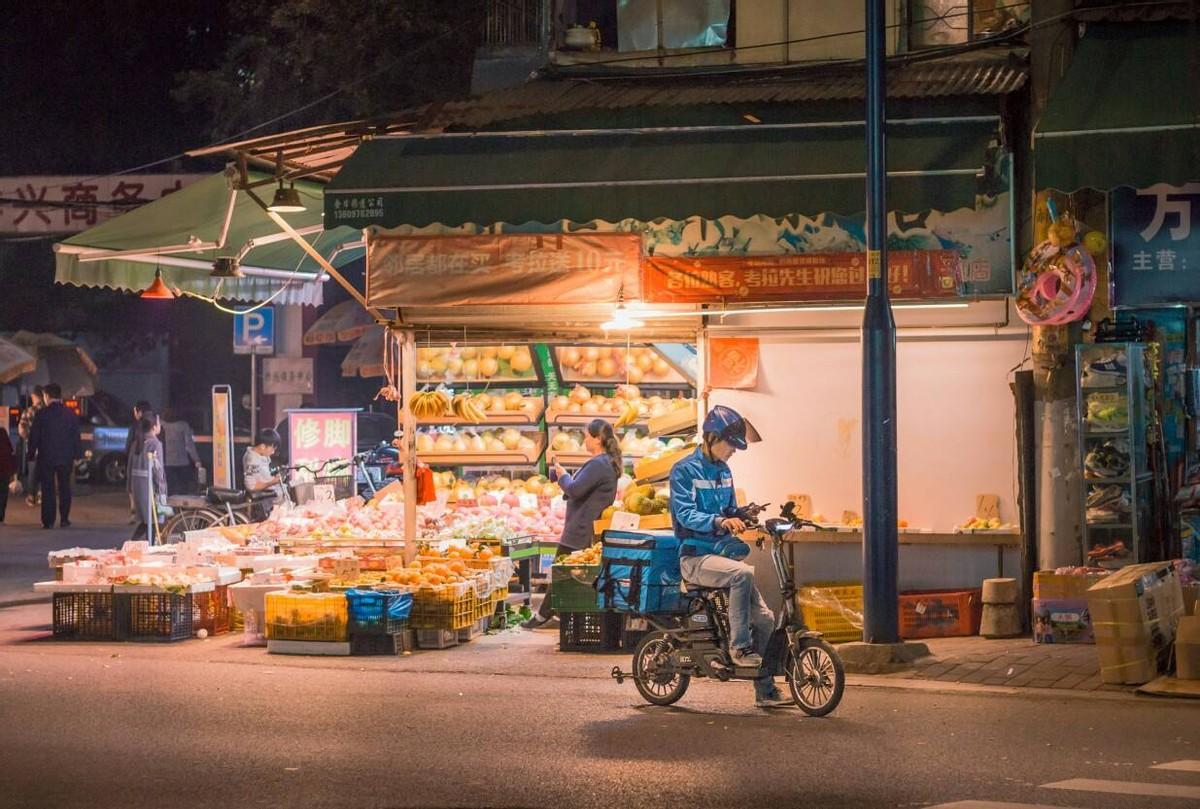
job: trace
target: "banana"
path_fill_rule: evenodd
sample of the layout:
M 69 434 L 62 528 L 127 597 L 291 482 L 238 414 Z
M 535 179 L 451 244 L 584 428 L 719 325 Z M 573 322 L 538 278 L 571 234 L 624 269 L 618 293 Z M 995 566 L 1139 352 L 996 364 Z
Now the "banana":
M 409 404 L 409 411 L 419 420 L 438 418 L 445 416 L 451 405 L 451 400 L 442 390 L 426 391 L 415 392 Z
M 639 409 L 636 404 L 631 404 L 626 406 L 624 411 L 615 424 L 615 428 L 620 428 L 636 422 L 640 416 Z

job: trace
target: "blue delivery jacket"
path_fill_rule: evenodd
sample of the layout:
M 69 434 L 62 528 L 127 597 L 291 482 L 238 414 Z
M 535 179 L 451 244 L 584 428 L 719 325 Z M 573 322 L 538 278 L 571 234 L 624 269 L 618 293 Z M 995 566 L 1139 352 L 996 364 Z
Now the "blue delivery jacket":
M 697 448 L 693 454 L 675 464 L 670 472 L 670 502 L 675 534 L 680 542 L 680 556 L 698 556 L 718 553 L 717 544 L 730 541 L 730 533 L 715 528 L 715 521 L 721 517 L 731 515 L 736 509 L 736 500 L 731 471 L 725 462 L 711 461 L 704 455 L 702 448 Z

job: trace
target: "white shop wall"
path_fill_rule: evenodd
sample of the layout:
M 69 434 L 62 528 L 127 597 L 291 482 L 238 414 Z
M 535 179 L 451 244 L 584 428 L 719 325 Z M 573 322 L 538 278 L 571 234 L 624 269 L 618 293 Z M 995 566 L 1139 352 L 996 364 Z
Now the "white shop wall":
M 946 532 L 974 514 L 976 494 L 987 493 L 1000 496 L 1002 520 L 1017 523 L 1015 500 L 1016 472 L 1014 405 L 1009 385 L 1011 369 L 1020 362 L 1027 348 L 1025 333 L 1016 331 L 988 337 L 900 338 L 897 347 L 899 517 L 914 527 Z M 754 501 L 781 504 L 789 493 L 808 493 L 813 499 L 814 512 L 839 522 L 844 509 L 861 513 L 861 350 L 857 340 L 817 341 L 794 337 L 761 337 L 759 383 L 756 391 L 713 391 L 711 403 L 730 405 L 749 417 L 765 439 L 731 461 L 736 483 Z

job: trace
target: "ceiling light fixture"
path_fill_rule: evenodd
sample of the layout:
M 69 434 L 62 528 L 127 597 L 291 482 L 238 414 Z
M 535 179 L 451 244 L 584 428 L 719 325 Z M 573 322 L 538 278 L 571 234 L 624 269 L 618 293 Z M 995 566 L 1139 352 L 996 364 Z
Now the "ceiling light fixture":
M 301 200 L 299 193 L 291 183 L 286 189 L 280 179 L 278 188 L 275 190 L 272 202 L 268 207 L 269 211 L 277 213 L 296 213 L 306 211 L 305 207 Z
M 215 278 L 239 278 L 244 277 L 238 258 L 235 256 L 228 256 L 226 257 L 218 257 L 214 262 L 210 277 Z
M 618 302 L 611 318 L 600 326 L 606 331 L 626 331 L 643 327 L 646 323 L 632 315 L 625 305 L 624 300 L 624 291 L 622 286 L 618 293 Z
M 154 280 L 145 290 L 141 292 L 139 297 L 144 300 L 172 300 L 177 296 L 167 287 L 162 278 L 161 268 L 156 268 Z

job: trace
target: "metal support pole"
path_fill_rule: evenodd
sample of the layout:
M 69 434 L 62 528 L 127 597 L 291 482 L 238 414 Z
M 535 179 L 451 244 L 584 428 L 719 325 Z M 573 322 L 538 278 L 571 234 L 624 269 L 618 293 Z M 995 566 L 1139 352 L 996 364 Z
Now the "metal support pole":
M 257 373 L 257 356 L 255 350 L 256 346 L 251 346 L 250 361 L 250 429 L 252 441 L 257 434 L 258 428 L 258 396 Z
M 418 490 L 416 476 L 417 463 L 416 436 L 416 420 L 408 406 L 416 390 L 416 343 L 415 334 L 410 328 L 400 332 L 401 344 L 401 365 L 400 369 L 402 398 L 398 409 L 403 431 L 402 451 L 403 455 L 404 531 L 405 535 L 404 558 L 406 565 L 415 559 L 417 535 L 417 500 Z
M 867 295 L 862 330 L 863 376 L 864 640 L 869 643 L 898 643 L 898 571 L 896 431 L 895 326 L 887 289 L 887 219 L 885 133 L 886 109 L 885 46 L 886 24 L 884 0 L 866 0 L 866 81 L 867 89 L 866 130 L 867 155 L 866 234 Z

